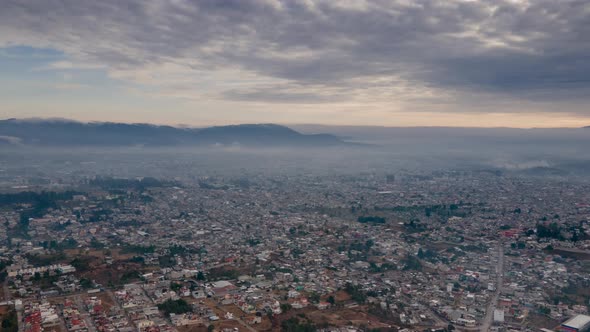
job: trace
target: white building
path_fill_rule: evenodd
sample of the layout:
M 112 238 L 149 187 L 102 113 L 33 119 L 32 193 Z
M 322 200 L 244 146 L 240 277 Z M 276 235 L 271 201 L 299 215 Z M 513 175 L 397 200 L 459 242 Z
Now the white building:
M 494 322 L 504 322 L 504 310 L 502 309 L 494 309 L 494 311 L 493 318 Z

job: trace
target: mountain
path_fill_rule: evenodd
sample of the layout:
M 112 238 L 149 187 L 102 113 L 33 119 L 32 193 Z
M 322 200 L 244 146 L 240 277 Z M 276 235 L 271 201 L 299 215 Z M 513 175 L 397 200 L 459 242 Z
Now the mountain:
M 327 134 L 304 135 L 287 127 L 274 124 L 245 124 L 243 125 L 221 126 L 204 128 L 197 131 L 196 136 L 199 142 L 209 144 L 213 144 L 220 143 L 225 145 L 237 142 L 242 144 L 253 145 L 307 145 L 311 146 L 316 145 L 336 145 L 345 143 L 337 137 Z
M 300 133 L 287 127 L 273 124 L 250 124 L 201 128 L 182 128 L 145 124 L 130 124 L 101 122 L 85 123 L 66 120 L 8 119 L 0 121 L 0 139 L 2 145 L 11 144 L 18 144 L 44 146 L 136 146 L 140 145 L 153 146 L 205 146 L 220 145 L 267 146 L 331 146 L 348 144 L 337 137 L 327 134 L 320 134 L 308 135 Z

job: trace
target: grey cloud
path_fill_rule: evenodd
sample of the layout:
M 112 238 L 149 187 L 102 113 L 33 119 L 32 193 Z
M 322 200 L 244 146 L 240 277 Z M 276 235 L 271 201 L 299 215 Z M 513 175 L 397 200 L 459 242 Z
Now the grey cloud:
M 0 42 L 25 43 L 42 43 L 65 50 L 69 54 L 113 68 L 133 68 L 178 59 L 195 59 L 211 68 L 235 66 L 269 77 L 289 80 L 301 85 L 322 84 L 336 88 L 345 87 L 354 92 L 355 87 L 342 82 L 361 77 L 393 75 L 434 87 L 536 98 L 585 98 L 590 87 L 590 38 L 590 4 L 583 0 L 531 0 L 529 6 L 506 0 L 454 1 L 440 0 L 416 0 L 407 5 L 400 1 L 368 1 L 366 8 L 344 8 L 335 1 L 315 1 L 313 5 L 294 0 L 282 1 L 276 6 L 269 1 L 237 0 L 164 1 L 74 0 L 9 0 L 4 3 L 0 12 L 0 29 L 11 33 L 9 37 L 0 37 Z M 270 93 L 254 87 L 255 92 L 226 91 L 223 95 L 232 99 L 281 101 L 324 101 L 324 96 L 307 93 Z M 296 55 L 303 51 L 310 53 L 303 56 Z
M 282 103 L 295 103 L 299 104 L 312 103 L 322 103 L 333 102 L 343 100 L 343 98 L 338 98 L 322 96 L 317 94 L 310 93 L 288 92 L 284 92 L 268 90 L 254 91 L 241 91 L 231 90 L 224 93 L 224 97 L 231 100 L 242 101 L 260 101 Z

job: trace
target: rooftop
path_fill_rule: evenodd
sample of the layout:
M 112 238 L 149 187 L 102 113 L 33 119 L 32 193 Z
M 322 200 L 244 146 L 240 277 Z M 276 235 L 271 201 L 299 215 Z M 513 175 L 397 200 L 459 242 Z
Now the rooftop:
M 590 324 L 590 316 L 580 314 L 570 319 L 562 324 L 564 326 L 576 329 L 582 329 L 586 326 Z

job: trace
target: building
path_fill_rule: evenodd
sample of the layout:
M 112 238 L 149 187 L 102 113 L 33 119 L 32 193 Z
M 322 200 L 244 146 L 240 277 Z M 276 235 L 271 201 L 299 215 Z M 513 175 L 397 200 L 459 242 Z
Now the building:
M 502 309 L 494 309 L 494 311 L 493 318 L 494 322 L 504 322 L 504 310 Z
M 574 317 L 561 324 L 560 330 L 564 332 L 585 332 L 590 330 L 590 316 L 586 315 L 578 315 Z

